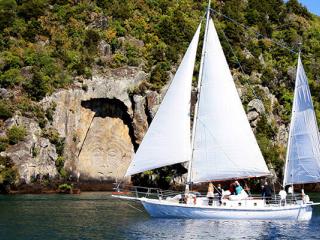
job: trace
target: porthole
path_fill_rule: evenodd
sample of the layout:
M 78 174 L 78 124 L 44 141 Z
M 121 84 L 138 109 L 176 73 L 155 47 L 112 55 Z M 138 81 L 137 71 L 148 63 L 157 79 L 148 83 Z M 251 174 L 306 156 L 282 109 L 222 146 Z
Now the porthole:
M 257 206 L 257 203 L 255 201 L 254 206 Z

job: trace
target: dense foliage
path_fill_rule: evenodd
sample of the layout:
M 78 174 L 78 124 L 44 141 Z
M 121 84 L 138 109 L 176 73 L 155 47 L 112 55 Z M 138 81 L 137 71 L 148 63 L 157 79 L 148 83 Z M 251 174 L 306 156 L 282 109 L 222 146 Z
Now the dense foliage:
M 0 193 L 3 192 L 7 192 L 10 190 L 10 186 L 16 182 L 18 178 L 18 174 L 17 170 L 14 166 L 14 165 L 11 159 L 7 157 L 1 157 L 0 155 Z
M 150 74 L 149 84 L 143 85 L 158 90 L 168 81 L 169 72 L 180 59 L 194 33 L 207 5 L 206 1 L 194 0 L 81 0 L 0 0 L 0 87 L 5 88 L 15 93 L 9 100 L 0 99 L 0 119 L 4 120 L 11 117 L 16 110 L 20 110 L 23 114 L 36 118 L 42 128 L 50 118 L 50 112 L 44 112 L 35 103 L 56 89 L 70 86 L 76 76 L 92 77 L 92 71 L 107 67 L 115 68 L 127 65 L 141 67 Z M 277 126 L 281 124 L 288 124 L 290 118 L 294 81 L 292 73 L 296 64 L 297 55 L 274 43 L 270 38 L 297 51 L 298 44 L 302 41 L 302 56 L 309 79 L 318 118 L 320 121 L 320 74 L 320 19 L 311 14 L 296 0 L 290 0 L 285 3 L 281 0 L 213 0 L 212 8 L 249 27 L 245 29 L 217 13 L 213 15 L 230 67 L 240 73 L 239 83 L 249 89 L 243 99 L 244 105 L 257 96 L 264 102 L 266 109 L 276 115 L 277 119 L 272 122 L 262 118 L 256 130 L 256 135 L 266 159 L 280 170 L 284 151 L 276 142 Z M 259 89 L 253 86 L 258 84 L 267 87 L 280 103 L 271 109 L 269 101 Z M 63 148 L 62 140 L 50 132 L 52 140 L 58 147 Z M 8 142 L 13 143 L 22 136 L 18 131 L 12 131 L 13 136 Z M 62 155 L 56 164 L 60 172 L 63 161 Z M 4 149 L 9 140 L 0 141 L 0 148 Z M 106 49 L 100 50 L 102 44 L 110 46 L 109 52 L 105 53 Z M 254 76 L 257 72 L 261 74 L 257 81 Z M 239 61 L 244 72 L 240 71 Z M 257 31 L 265 36 L 257 35 Z

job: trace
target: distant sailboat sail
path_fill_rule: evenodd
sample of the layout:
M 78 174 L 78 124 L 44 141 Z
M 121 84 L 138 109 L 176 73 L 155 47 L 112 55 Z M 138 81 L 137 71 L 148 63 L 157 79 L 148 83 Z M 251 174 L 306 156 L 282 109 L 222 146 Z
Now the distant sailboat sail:
M 284 185 L 310 183 L 320 182 L 320 143 L 319 132 L 309 87 L 307 78 L 299 54 L 298 62 L 293 105 L 291 123 L 289 135 L 284 181 Z
M 262 176 L 270 174 L 250 126 L 241 102 L 225 57 L 212 19 L 210 19 L 209 24 L 207 40 L 207 47 L 203 65 L 203 74 L 201 83 L 198 116 L 196 124 L 194 149 L 192 163 L 192 182 L 201 182 L 213 180 L 218 180 Z
M 132 175 L 138 173 L 148 170 L 170 165 L 177 163 L 189 161 L 191 156 L 190 135 L 190 110 L 191 92 L 193 71 L 194 67 L 201 24 L 199 26 L 187 51 L 163 100 L 154 118 L 127 171 L 126 176 Z

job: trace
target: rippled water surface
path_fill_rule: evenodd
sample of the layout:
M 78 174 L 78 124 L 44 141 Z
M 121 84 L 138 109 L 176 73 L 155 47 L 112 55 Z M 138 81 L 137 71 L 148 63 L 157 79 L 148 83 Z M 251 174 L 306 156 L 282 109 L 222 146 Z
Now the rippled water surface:
M 142 207 L 132 203 L 111 198 L 110 193 L 83 193 L 79 195 L 26 195 L 0 196 L 0 239 L 7 240 L 21 239 L 26 240 L 51 240 L 86 239 L 91 240 L 114 239 L 320 239 L 320 207 L 315 207 L 313 217 L 310 222 L 282 222 L 260 221 L 221 221 L 199 220 L 152 219 L 145 212 L 141 211 Z M 320 200 L 320 193 L 312 196 L 312 200 Z

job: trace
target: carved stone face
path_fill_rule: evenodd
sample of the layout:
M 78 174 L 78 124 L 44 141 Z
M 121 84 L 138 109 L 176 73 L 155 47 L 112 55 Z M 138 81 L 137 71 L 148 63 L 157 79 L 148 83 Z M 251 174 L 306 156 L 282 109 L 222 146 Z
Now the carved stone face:
M 129 128 L 121 119 L 108 117 L 104 118 L 100 117 L 94 117 L 83 144 L 79 157 L 79 162 L 77 169 L 84 178 L 107 180 L 112 178 L 117 179 L 123 177 L 130 163 L 133 152 L 133 145 L 129 133 Z

